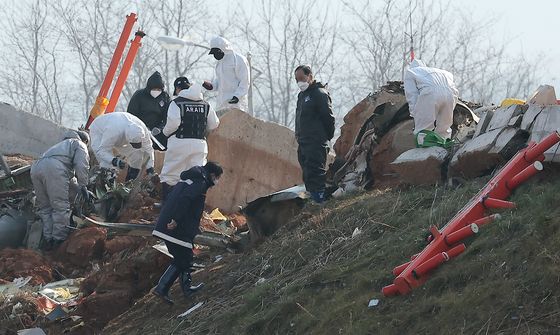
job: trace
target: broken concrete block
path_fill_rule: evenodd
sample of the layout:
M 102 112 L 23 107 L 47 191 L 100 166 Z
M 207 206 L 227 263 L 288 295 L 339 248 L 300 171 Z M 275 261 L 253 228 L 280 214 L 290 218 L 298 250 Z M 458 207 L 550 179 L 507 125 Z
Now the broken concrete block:
M 495 111 L 493 116 L 488 126 L 487 130 L 490 131 L 497 129 L 503 128 L 507 126 L 512 118 L 522 114 L 527 107 L 526 105 L 512 105 L 506 108 L 499 108 Z
M 512 127 L 506 127 L 502 131 L 496 139 L 493 147 L 489 150 L 489 154 L 493 154 L 497 153 L 501 155 L 504 160 L 506 161 L 510 159 L 520 150 L 526 145 L 529 136 L 528 132 Z
M 302 183 L 302 175 L 297 156 L 297 145 L 294 132 L 288 128 L 275 123 L 261 120 L 239 110 L 232 110 L 224 115 L 220 120 L 220 127 L 208 137 L 209 154 L 208 159 L 220 163 L 224 169 L 224 173 L 221 179 L 221 183 L 209 190 L 207 198 L 207 204 L 215 208 L 219 208 L 227 213 L 237 212 L 238 206 L 243 206 L 249 202 L 262 196 Z
M 449 175 L 453 177 L 473 178 L 481 176 L 493 168 L 503 160 L 499 153 L 494 153 L 490 154 L 489 152 L 494 146 L 494 144 L 502 131 L 502 129 L 497 129 L 488 132 L 477 137 L 466 143 L 458 150 L 452 159 L 449 168 Z
M 556 105 L 554 106 L 546 106 L 536 118 L 531 129 L 531 135 L 529 139 L 531 141 L 540 142 L 545 137 L 560 128 L 560 105 Z M 560 146 L 557 144 L 545 152 L 546 161 L 551 161 L 560 163 Z
M 550 85 L 541 85 L 533 94 L 529 100 L 528 98 L 528 104 L 549 105 L 557 105 L 557 100 L 554 87 Z
M 417 148 L 409 150 L 401 154 L 391 165 L 398 174 L 402 182 L 415 185 L 430 184 L 436 184 L 442 180 L 442 166 L 449 155 L 448 151 L 444 148 L 438 147 L 432 147 L 428 148 Z
M 344 158 L 351 148 L 356 142 L 366 121 L 372 117 L 376 117 L 374 121 L 378 129 L 382 130 L 383 126 L 389 124 L 397 113 L 406 103 L 406 99 L 404 95 L 404 90 L 401 83 L 389 83 L 389 85 L 384 86 L 378 91 L 364 99 L 350 110 L 344 117 L 344 123 L 341 128 L 339 137 L 334 145 L 335 156 Z
M 529 130 L 533 124 L 536 117 L 540 114 L 544 107 L 543 106 L 535 105 L 530 105 L 527 110 L 523 115 L 523 119 L 521 123 L 520 128 L 523 130 Z
M 31 156 L 34 158 L 38 157 L 53 145 L 62 140 L 64 133 L 67 129 L 40 117 L 17 109 L 9 104 L 4 103 L 0 103 L 0 134 L 0 151 L 4 154 L 21 154 Z
M 494 114 L 494 110 L 492 109 L 490 110 L 486 110 L 482 115 L 478 124 L 475 132 L 473 137 L 476 137 L 482 134 L 486 133 L 487 130 L 491 120 Z
M 403 153 L 411 149 L 416 148 L 416 141 L 413 132 L 414 124 L 414 120 L 405 120 L 393 127 L 386 135 L 382 137 L 378 145 L 372 151 L 368 164 L 373 180 L 377 183 L 385 184 L 390 184 L 400 179 L 394 169 L 392 162 Z

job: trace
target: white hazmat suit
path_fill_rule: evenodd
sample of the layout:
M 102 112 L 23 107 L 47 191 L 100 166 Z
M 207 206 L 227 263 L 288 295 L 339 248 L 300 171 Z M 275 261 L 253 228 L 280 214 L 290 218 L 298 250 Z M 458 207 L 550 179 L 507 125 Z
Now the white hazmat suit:
M 185 171 L 195 166 L 203 166 L 207 163 L 208 147 L 205 139 L 191 138 L 179 138 L 173 134 L 178 130 L 181 124 L 181 110 L 175 101 L 172 101 L 169 106 L 166 125 L 163 130 L 164 136 L 169 136 L 167 149 L 164 160 L 162 171 L 160 175 L 160 182 L 173 186 L 179 182 L 181 172 Z M 193 101 L 203 101 L 202 88 L 200 85 L 192 85 L 190 88 L 181 90 L 178 96 Z M 210 131 L 219 127 L 219 120 L 214 109 L 210 106 L 207 117 L 206 131 Z
M 43 236 L 46 241 L 53 241 L 60 242 L 65 240 L 69 233 L 68 224 L 69 226 L 71 212 L 69 198 L 71 179 L 75 177 L 80 187 L 87 186 L 89 170 L 89 157 L 87 147 L 76 131 L 69 131 L 66 135 L 64 140 L 48 149 L 31 167 L 31 177 L 36 197 L 37 212 L 43 223 Z
M 250 75 L 248 61 L 244 56 L 238 53 L 234 52 L 229 41 L 222 37 L 218 36 L 213 38 L 210 42 L 210 47 L 221 49 L 224 53 L 224 57 L 216 63 L 215 72 L 216 77 L 212 83 L 213 89 L 218 91 L 217 102 L 217 110 L 232 108 L 236 108 L 246 112 L 248 109 L 248 102 L 247 98 L 250 82 Z M 233 104 L 228 103 L 234 96 L 238 98 L 240 102 Z
M 420 60 L 413 60 L 405 73 L 404 82 L 405 95 L 409 105 L 410 114 L 414 119 L 414 135 L 423 130 L 434 130 L 434 121 L 435 123 L 435 131 L 444 138 L 451 138 L 451 127 L 453 123 L 453 111 L 457 102 L 458 91 L 455 85 L 452 74 L 447 71 L 435 68 L 428 67 Z
M 153 168 L 154 164 L 154 152 L 149 131 L 143 122 L 137 117 L 129 113 L 119 112 L 114 112 L 99 116 L 93 121 L 90 127 L 91 147 L 101 167 L 109 169 L 114 169 L 112 162 L 115 156 L 113 150 L 115 150 L 131 168 L 140 169 L 146 160 L 146 169 Z M 142 147 L 138 149 L 133 148 L 130 143 L 142 143 Z

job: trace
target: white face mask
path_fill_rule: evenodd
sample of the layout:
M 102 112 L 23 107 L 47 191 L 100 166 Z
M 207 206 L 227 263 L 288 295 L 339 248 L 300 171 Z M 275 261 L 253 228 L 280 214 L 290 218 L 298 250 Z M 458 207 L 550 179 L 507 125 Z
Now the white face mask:
M 300 90 L 303 91 L 307 90 L 310 84 L 307 82 L 297 82 L 297 84 Z
M 153 98 L 157 98 L 162 92 L 163 91 L 157 90 L 151 90 L 150 93 Z

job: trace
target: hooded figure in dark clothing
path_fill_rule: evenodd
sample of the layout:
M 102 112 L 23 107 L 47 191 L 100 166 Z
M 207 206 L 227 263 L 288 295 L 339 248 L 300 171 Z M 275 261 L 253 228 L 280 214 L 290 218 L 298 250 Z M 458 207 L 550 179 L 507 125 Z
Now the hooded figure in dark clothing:
M 307 191 L 310 192 L 312 199 L 317 203 L 321 203 L 325 200 L 326 164 L 327 157 L 329 150 L 329 141 L 333 138 L 335 129 L 335 119 L 332 112 L 331 98 L 324 85 L 314 80 L 313 74 L 310 67 L 306 65 L 301 65 L 296 68 L 295 73 L 295 78 L 301 91 L 298 95 L 295 124 L 295 133 L 298 144 L 298 158 L 303 174 L 303 178 Z
M 143 121 L 146 126 L 152 133 L 157 140 L 166 146 L 167 138 L 162 134 L 162 130 L 165 125 L 170 98 L 167 92 L 165 92 L 165 86 L 161 74 L 156 71 L 148 79 L 145 88 L 136 91 L 133 95 L 128 105 L 127 112 L 136 116 Z M 154 149 L 161 150 L 158 146 L 154 143 Z
M 178 277 L 185 298 L 203 288 L 203 283 L 191 287 L 191 269 L 193 257 L 193 241 L 196 235 L 200 233 L 199 227 L 204 208 L 207 190 L 216 184 L 224 171 L 216 162 L 209 162 L 203 166 L 196 166 L 180 174 L 181 181 L 176 184 L 167 198 L 161 210 L 153 236 L 163 239 L 173 258 L 171 263 L 159 280 L 158 284 L 152 292 L 169 304 L 173 303 L 168 294 L 171 287 Z

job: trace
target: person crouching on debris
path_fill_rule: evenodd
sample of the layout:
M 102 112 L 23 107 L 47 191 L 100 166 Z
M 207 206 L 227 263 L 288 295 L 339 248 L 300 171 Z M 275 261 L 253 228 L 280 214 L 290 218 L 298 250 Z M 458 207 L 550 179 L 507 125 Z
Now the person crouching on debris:
M 196 235 L 200 233 L 199 224 L 203 213 L 207 189 L 216 185 L 224 170 L 216 162 L 209 162 L 203 166 L 196 166 L 181 173 L 181 181 L 173 188 L 161 210 L 153 236 L 163 239 L 173 258 L 172 262 L 162 275 L 157 285 L 152 292 L 169 304 L 174 303 L 168 294 L 173 283 L 178 277 L 185 298 L 189 296 L 202 288 L 205 284 L 201 283 L 195 286 L 191 286 L 191 268 L 193 257 L 193 241 Z
M 310 192 L 312 199 L 317 203 L 322 203 L 325 199 L 326 165 L 327 156 L 329 151 L 329 141 L 334 137 L 335 121 L 332 111 L 331 102 L 331 98 L 324 85 L 314 80 L 313 74 L 311 68 L 306 65 L 299 65 L 295 71 L 295 78 L 299 87 L 301 92 L 298 94 L 295 125 L 295 134 L 298 144 L 298 158 L 303 174 L 303 178 L 307 191 Z
M 219 126 L 219 120 L 214 110 L 209 103 L 203 100 L 202 89 L 200 85 L 191 85 L 186 77 L 180 77 L 175 80 L 176 87 L 180 89 L 178 97 L 171 102 L 168 111 L 166 124 L 163 130 L 164 135 L 169 137 L 167 149 L 160 178 L 162 190 L 162 204 L 170 190 L 180 179 L 181 172 L 196 166 L 204 166 L 207 161 L 208 149 L 206 138 L 208 132 L 215 129 Z
M 137 178 L 144 163 L 146 163 L 146 174 L 150 177 L 155 176 L 154 165 L 154 152 L 149 134 L 149 130 L 139 118 L 131 114 L 122 112 L 115 112 L 99 116 L 93 121 L 90 127 L 91 147 L 99 163 L 101 168 L 114 170 L 118 168 L 123 170 L 128 162 L 127 181 Z M 117 152 L 122 158 L 113 156 L 113 149 Z
M 451 139 L 451 127 L 453 123 L 453 111 L 458 99 L 458 91 L 454 82 L 453 75 L 447 71 L 435 68 L 427 67 L 420 59 L 415 59 L 410 64 L 405 74 L 404 83 L 405 95 L 409 105 L 410 114 L 414 120 L 414 136 L 424 130 L 434 131 L 445 139 Z
M 71 179 L 75 177 L 83 197 L 87 199 L 90 195 L 87 189 L 89 169 L 89 156 L 87 146 L 90 138 L 86 132 L 80 131 L 68 131 L 63 140 L 46 151 L 31 167 L 31 177 L 36 197 L 37 212 L 43 223 L 43 249 L 47 251 L 59 246 L 67 237 L 69 233 L 68 225 L 70 224 L 71 211 L 69 197 Z

